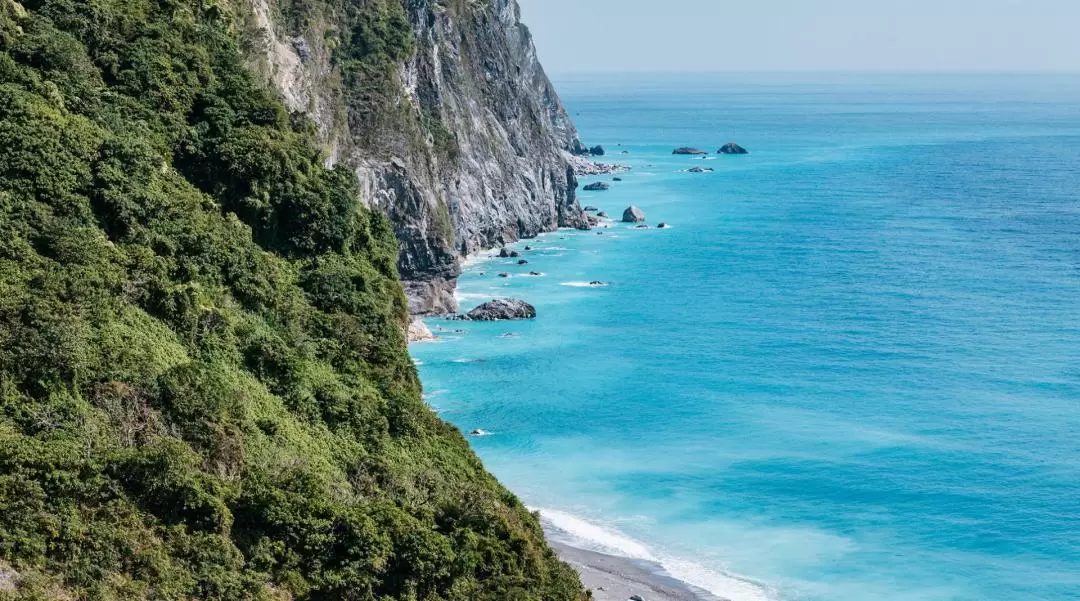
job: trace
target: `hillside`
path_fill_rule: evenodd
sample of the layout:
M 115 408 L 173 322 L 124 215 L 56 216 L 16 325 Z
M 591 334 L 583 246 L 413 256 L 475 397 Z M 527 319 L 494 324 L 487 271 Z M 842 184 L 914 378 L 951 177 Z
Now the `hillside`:
M 0 0 L 0 508 L 0 599 L 265 599 L 570 600 L 584 597 L 576 575 L 548 549 L 536 519 L 486 472 L 461 435 L 426 408 L 403 338 L 409 309 L 398 278 L 398 232 L 357 178 L 356 165 L 334 167 L 326 132 L 305 116 L 288 110 L 252 64 L 249 9 L 208 0 Z M 417 52 L 417 46 L 384 2 L 349 4 L 358 28 L 348 39 L 353 68 L 371 73 Z M 387 114 L 382 99 L 347 96 Z

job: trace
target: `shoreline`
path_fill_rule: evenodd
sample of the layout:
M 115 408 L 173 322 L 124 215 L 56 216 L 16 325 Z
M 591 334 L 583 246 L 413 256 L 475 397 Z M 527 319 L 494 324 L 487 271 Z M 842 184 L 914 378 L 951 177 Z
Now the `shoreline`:
M 635 596 L 645 601 L 730 601 L 698 586 L 680 579 L 670 573 L 663 564 L 651 557 L 647 549 L 639 549 L 640 557 L 614 554 L 602 546 L 603 551 L 586 548 L 583 544 L 590 540 L 565 529 L 565 525 L 544 515 L 541 509 L 540 519 L 547 542 L 561 560 L 567 563 L 578 573 L 585 588 L 591 592 L 593 601 L 628 601 Z
M 560 541 L 545 528 L 548 542 L 560 559 L 577 571 L 586 589 L 590 590 L 595 601 L 627 601 L 634 595 L 646 601 L 727 601 L 679 580 L 667 573 L 659 563 L 628 558 L 582 549 Z

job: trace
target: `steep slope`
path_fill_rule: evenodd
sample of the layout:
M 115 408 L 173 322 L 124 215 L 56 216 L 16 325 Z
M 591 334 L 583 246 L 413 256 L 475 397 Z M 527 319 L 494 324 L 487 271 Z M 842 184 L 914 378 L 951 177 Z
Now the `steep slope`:
M 394 230 L 381 212 L 368 210 L 352 169 L 327 169 L 314 125 L 289 113 L 245 66 L 235 17 L 248 9 L 199 0 L 0 0 L 0 599 L 133 599 L 580 600 L 579 580 L 547 547 L 536 519 L 485 471 L 461 435 L 425 407 L 403 337 L 408 308 L 398 280 Z M 385 45 L 358 60 L 390 61 L 411 51 L 411 42 L 385 31 Z
M 254 0 L 248 49 L 259 70 L 281 90 L 291 109 L 309 114 L 318 124 L 332 161 L 355 170 L 367 195 L 390 215 L 400 244 L 399 266 L 414 313 L 443 312 L 455 308 L 452 293 L 461 258 L 476 251 L 560 227 L 588 227 L 575 195 L 577 183 L 565 154 L 583 150 L 571 122 L 538 61 L 528 30 L 521 24 L 515 0 L 410 0 L 318 1 Z M 412 45 L 407 52 L 378 55 L 382 39 L 399 38 Z

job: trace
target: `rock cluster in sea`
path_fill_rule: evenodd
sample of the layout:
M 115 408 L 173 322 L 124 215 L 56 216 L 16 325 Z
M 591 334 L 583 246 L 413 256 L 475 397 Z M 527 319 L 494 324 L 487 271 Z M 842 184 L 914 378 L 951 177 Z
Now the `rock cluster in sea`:
M 602 182 L 597 182 L 587 185 L 583 189 L 586 191 L 607 191 L 610 187 L 608 183 Z
M 629 171 L 630 167 L 622 165 L 601 163 L 595 162 L 584 157 L 571 155 L 566 158 L 577 177 L 581 177 L 621 173 Z

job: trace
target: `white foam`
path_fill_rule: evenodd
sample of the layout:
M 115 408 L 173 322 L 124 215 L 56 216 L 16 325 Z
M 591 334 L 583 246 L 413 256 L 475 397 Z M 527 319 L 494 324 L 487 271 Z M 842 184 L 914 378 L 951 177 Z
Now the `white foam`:
M 540 512 L 543 519 L 559 530 L 582 542 L 591 550 L 617 556 L 656 562 L 657 558 L 652 555 L 647 546 L 622 534 L 588 522 L 577 517 L 557 510 L 542 508 L 529 508 Z
M 599 284 L 595 284 L 591 282 L 577 281 L 573 281 L 569 282 L 563 282 L 559 285 L 570 287 L 575 287 L 594 288 L 605 287 L 609 284 L 603 283 Z
M 561 511 L 543 508 L 529 508 L 539 512 L 543 520 L 570 537 L 574 543 L 584 549 L 627 558 L 649 561 L 658 564 L 671 576 L 681 581 L 704 590 L 718 597 L 732 601 L 773 601 L 777 597 L 768 587 L 737 575 L 721 573 L 692 562 L 655 552 L 645 544 L 613 529 L 597 525 Z

